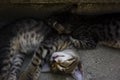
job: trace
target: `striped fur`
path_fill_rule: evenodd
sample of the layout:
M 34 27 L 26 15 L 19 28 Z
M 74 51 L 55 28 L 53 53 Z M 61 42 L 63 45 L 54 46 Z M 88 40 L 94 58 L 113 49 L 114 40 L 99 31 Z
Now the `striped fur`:
M 0 50 L 1 54 L 0 52 L 1 58 L 0 56 L 1 61 L 0 66 L 0 80 L 33 80 L 37 80 L 39 76 L 40 72 L 41 64 L 42 61 L 49 61 L 51 54 L 52 53 L 56 51 L 61 51 L 65 49 L 73 47 L 71 42 L 70 37 L 69 35 L 60 35 L 55 32 L 57 31 L 55 31 L 47 25 L 46 25 L 47 23 L 43 21 L 32 19 L 28 19 L 24 20 L 18 21 L 15 23 L 13 23 L 2 28 L 0 34 L 1 40 L 1 44 L 4 44 L 0 47 L 3 48 Z M 24 77 L 20 77 L 20 79 L 19 79 L 19 75 L 21 70 L 21 68 L 25 59 L 28 54 L 29 56 L 31 52 L 33 55 L 32 59 L 26 70 L 25 75 L 23 72 Z
M 36 78 L 34 79 L 37 79 L 39 77 L 37 76 L 40 72 L 37 71 L 39 67 L 37 69 L 37 66 L 41 64 L 42 58 L 45 59 L 42 56 L 44 55 L 40 53 L 43 53 L 45 49 L 48 52 L 44 53 L 45 56 L 45 54 L 49 55 L 49 54 L 54 52 L 63 50 L 67 48 L 69 45 L 69 48 L 72 44 L 75 48 L 82 49 L 92 49 L 96 47 L 97 43 L 104 43 L 104 44 L 112 47 L 119 48 L 120 30 L 119 22 L 120 22 L 118 15 L 117 17 L 112 15 L 113 16 L 108 16 L 104 15 L 90 18 L 90 17 L 85 18 L 81 17 L 78 15 L 71 15 L 66 14 L 68 15 L 62 15 L 49 19 L 48 24 L 50 26 L 57 31 L 58 34 L 62 35 L 64 34 L 68 36 L 63 36 L 61 36 L 57 37 L 53 35 L 52 36 L 54 37 L 50 38 L 48 36 L 47 40 L 42 43 L 38 50 L 34 55 L 33 59 L 31 64 L 28 69 L 26 74 L 26 78 L 21 80 L 27 80 L 31 79 L 33 80 L 33 77 L 30 76 L 35 76 Z M 57 70 L 56 68 L 57 67 L 53 67 L 53 72 Z M 49 61 L 49 59 L 44 60 L 47 61 Z M 36 69 L 37 70 L 32 70 L 32 69 Z M 64 64 L 59 64 L 62 65 Z M 71 35 L 69 36 L 67 35 Z M 55 65 L 53 64 L 55 66 L 56 64 Z M 29 79 L 26 79 L 27 78 Z
M 32 61 L 29 66 L 26 72 L 21 75 L 20 80 L 34 80 L 38 79 L 39 76 L 36 75 L 39 75 L 40 71 L 39 68 L 42 68 L 41 62 L 44 61 L 46 62 L 47 60 L 48 64 L 50 60 L 49 60 L 51 55 L 52 55 L 53 52 L 60 51 L 71 47 L 71 41 L 69 41 L 69 37 L 67 36 L 53 36 L 55 37 L 50 38 L 52 37 L 48 38 L 45 42 L 44 40 L 44 43 L 41 43 L 41 45 L 34 55 L 32 59 Z M 38 71 L 39 69 L 39 73 Z
M 72 36 L 73 44 L 74 42 L 78 43 L 74 45 L 77 47 L 80 47 L 81 49 L 81 47 L 85 49 L 88 48 L 95 48 L 98 42 L 99 43 L 103 43 L 105 45 L 116 48 L 119 48 L 120 34 L 120 14 L 115 13 L 111 14 L 92 15 L 80 15 L 68 13 L 64 13 L 56 15 L 51 19 L 49 19 L 49 25 L 53 25 L 51 26 L 57 30 L 59 34 L 69 34 Z
M 102 17 L 100 16 L 93 19 L 85 18 L 87 19 L 81 18 L 78 17 L 80 16 L 74 16 L 74 15 L 66 17 L 62 15 L 63 16 L 58 17 L 58 20 L 56 19 L 52 21 L 50 20 L 46 23 L 47 22 L 31 19 L 19 21 L 16 23 L 14 23 L 3 28 L 0 33 L 0 39 L 1 44 L 0 49 L 0 61 L 1 59 L 0 68 L 0 74 L 1 80 L 16 80 L 18 79 L 20 70 L 23 63 L 26 55 L 29 55 L 29 53 L 33 53 L 33 55 L 31 63 L 30 63 L 24 76 L 26 76 L 21 79 L 20 77 L 20 80 L 37 80 L 39 76 L 42 61 L 49 61 L 50 57 L 53 54 L 50 54 L 57 51 L 61 51 L 68 48 L 73 48 L 73 45 L 75 48 L 84 49 L 92 49 L 96 47 L 97 43 L 103 42 L 105 44 L 112 44 L 107 46 L 117 47 L 115 46 L 119 47 L 120 29 L 119 22 L 119 17 L 112 17 L 110 16 L 106 17 Z M 60 18 L 63 17 L 62 19 Z M 58 28 L 55 27 L 57 26 Z M 48 56 L 47 58 L 45 57 Z M 57 24 L 56 22 L 57 20 Z M 61 27 L 62 25 L 62 29 Z M 59 30 L 60 28 L 60 32 Z
M 41 42 L 45 39 L 46 35 L 52 31 L 43 21 L 39 21 L 32 19 L 29 19 L 25 20 L 17 21 L 17 22 L 4 27 L 3 26 L 3 30 L 2 28 L 0 33 L 1 41 L 1 46 L 0 53 L 1 51 L 0 56 L 1 54 L 0 61 L 1 59 L 0 68 L 0 78 L 1 78 L 0 80 L 17 80 L 18 78 L 19 73 L 22 65 L 24 61 L 26 55 L 29 55 L 29 53 L 35 52 L 37 48 L 39 48 Z

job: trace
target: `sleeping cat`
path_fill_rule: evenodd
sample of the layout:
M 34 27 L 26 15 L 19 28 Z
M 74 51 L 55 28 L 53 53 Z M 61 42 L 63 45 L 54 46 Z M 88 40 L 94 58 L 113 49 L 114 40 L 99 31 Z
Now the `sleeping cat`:
M 52 25 L 53 28 L 57 30 L 59 34 L 68 34 L 72 36 L 71 39 L 73 42 L 74 46 L 78 48 L 79 46 L 79 48 L 88 49 L 88 48 L 91 49 L 95 48 L 98 43 L 106 45 L 110 47 L 119 48 L 120 48 L 120 14 L 118 13 L 103 14 L 99 15 L 81 15 L 69 13 L 61 13 L 63 14 L 58 14 L 53 16 L 53 17 L 49 19 L 49 25 Z
M 93 17 L 95 16 L 89 17 L 82 17 L 78 15 L 72 15 L 66 14 L 68 15 L 62 15 L 51 18 L 47 21 L 43 21 L 31 19 L 19 21 L 1 29 L 0 35 L 1 41 L 0 39 L 1 44 L 1 48 L 0 52 L 1 54 L 0 58 L 1 64 L 0 63 L 1 80 L 15 80 L 19 77 L 19 73 L 24 60 L 26 55 L 29 55 L 29 53 L 34 53 L 33 56 L 32 60 L 29 66 L 28 67 L 27 73 L 26 75 L 28 80 L 34 80 L 38 79 L 38 76 L 40 72 L 41 61 L 50 59 L 50 57 L 45 59 L 45 56 L 57 51 L 60 51 L 74 47 L 80 49 L 92 49 L 96 47 L 97 43 L 103 43 L 109 46 L 117 48 L 120 48 L 119 40 L 120 36 L 119 15 L 111 15 L 105 15 L 99 16 Z
M 75 48 L 82 49 L 91 49 L 95 48 L 98 43 L 101 43 L 108 46 L 116 48 L 120 48 L 119 40 L 120 36 L 119 15 L 120 14 L 116 15 L 106 15 L 90 16 L 83 16 L 71 14 L 66 13 L 68 14 L 64 15 L 57 15 L 57 17 L 51 18 L 49 19 L 48 24 L 50 26 L 57 31 L 58 34 L 65 35 L 63 36 L 58 36 L 60 37 L 56 39 L 62 39 L 60 40 L 56 40 L 59 42 L 55 43 L 53 43 L 51 42 L 57 42 L 52 39 L 46 38 L 50 41 L 44 41 L 44 45 L 52 43 L 52 44 L 52 46 L 45 46 L 49 52 L 53 53 L 51 52 L 54 50 L 55 52 L 55 48 L 51 48 L 54 46 L 53 45 L 58 46 L 58 44 L 65 48 L 66 48 L 65 45 L 69 46 L 70 47 L 71 43 Z M 58 48 L 60 51 L 60 46 Z M 55 35 L 55 37 L 54 40 L 56 37 Z M 63 40 L 63 45 L 62 43 Z M 66 43 L 68 44 L 65 44 Z
M 2 29 L 1 27 L 0 36 L 0 48 L 1 46 L 0 53 L 0 78 L 1 78 L 0 80 L 18 80 L 19 78 L 19 74 L 21 70 L 21 68 L 26 57 L 28 55 L 31 53 L 33 54 L 33 55 L 32 59 L 30 63 L 27 67 L 26 73 L 26 77 L 25 80 L 37 80 L 39 76 L 40 71 L 40 67 L 42 67 L 42 61 L 49 61 L 50 57 L 51 56 L 53 52 L 65 50 L 64 49 L 70 48 L 69 49 L 73 47 L 73 45 L 70 39 L 70 36 L 68 35 L 59 35 L 57 31 L 56 31 L 48 25 L 47 25 L 46 21 L 42 20 L 30 19 L 25 19 L 27 20 L 23 20 L 17 21 L 15 22 L 5 26 Z M 67 70 L 72 69 L 69 66 Z M 73 61 L 73 59 L 70 59 L 70 61 Z M 77 61 L 76 59 L 75 62 Z M 69 64 L 71 64 L 70 62 Z M 76 64 L 75 66 L 77 66 Z

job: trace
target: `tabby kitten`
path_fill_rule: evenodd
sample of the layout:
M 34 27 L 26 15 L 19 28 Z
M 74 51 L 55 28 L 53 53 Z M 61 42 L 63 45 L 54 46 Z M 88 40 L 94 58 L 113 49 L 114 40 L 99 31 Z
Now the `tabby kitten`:
M 58 14 L 53 16 L 53 17 L 49 19 L 49 25 L 53 25 L 51 26 L 59 32 L 59 34 L 67 34 L 71 35 L 71 39 L 73 42 L 74 46 L 81 49 L 81 48 L 84 49 L 91 49 L 95 48 L 98 43 L 106 45 L 110 47 L 119 48 L 120 48 L 120 14 L 118 13 L 109 14 L 93 15 L 82 15 L 67 13 L 61 13 L 63 14 Z
M 35 64 L 37 63 L 38 64 L 37 66 L 40 65 L 41 61 L 41 56 L 40 56 L 37 58 L 35 58 L 44 50 L 42 49 L 46 49 L 48 54 L 51 53 L 53 53 L 55 51 L 62 50 L 68 48 L 68 45 L 70 48 L 70 45 L 74 45 L 75 48 L 82 49 L 92 49 L 96 47 L 97 43 L 103 43 L 109 46 L 113 47 L 120 48 L 119 40 L 120 36 L 120 28 L 119 24 L 120 20 L 119 19 L 119 14 L 118 16 L 114 15 L 106 15 L 92 16 L 82 17 L 78 15 L 68 14 L 66 15 L 58 15 L 54 17 L 49 19 L 48 24 L 48 25 L 53 27 L 61 36 L 58 36 L 52 35 L 53 37 L 47 38 L 47 40 L 42 43 L 35 55 L 36 57 L 34 57 L 31 64 L 32 64 L 28 69 L 27 75 L 30 79 L 34 79 L 30 76 L 38 77 L 37 74 L 38 72 L 39 71 Z M 35 73 L 36 75 L 34 75 Z M 54 41 L 53 39 L 54 38 Z
M 42 21 L 33 19 L 26 19 L 28 20 L 17 21 L 17 22 L 6 26 L 1 29 L 0 36 L 1 40 L 0 41 L 1 43 L 0 56 L 1 54 L 0 59 L 1 63 L 0 64 L 0 76 L 1 80 L 16 80 L 19 78 L 19 74 L 21 69 L 21 67 L 27 55 L 31 54 L 29 53 L 34 53 L 31 61 L 26 71 L 26 75 L 25 80 L 37 80 L 39 76 L 41 64 L 42 60 L 45 61 L 49 60 L 51 55 L 53 54 L 50 54 L 56 51 L 60 51 L 65 49 L 70 48 L 72 47 L 72 43 L 70 39 L 69 35 L 58 35 L 56 31 L 46 24 L 46 21 Z M 45 57 L 48 56 L 47 58 Z M 22 80 L 24 80 L 23 78 Z

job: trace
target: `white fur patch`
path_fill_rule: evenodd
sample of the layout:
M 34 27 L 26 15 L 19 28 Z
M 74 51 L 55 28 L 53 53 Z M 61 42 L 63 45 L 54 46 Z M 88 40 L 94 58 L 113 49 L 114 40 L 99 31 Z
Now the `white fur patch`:
M 65 61 L 74 57 L 79 57 L 75 54 L 76 52 L 72 50 L 62 50 L 64 51 L 55 52 L 53 53 L 50 60 L 53 61 L 53 58 L 56 62 L 60 61 L 61 62 L 65 62 Z

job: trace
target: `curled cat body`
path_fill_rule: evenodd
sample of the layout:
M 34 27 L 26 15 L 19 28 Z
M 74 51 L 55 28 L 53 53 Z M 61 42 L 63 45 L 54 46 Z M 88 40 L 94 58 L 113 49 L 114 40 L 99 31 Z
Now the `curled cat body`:
M 15 22 L 5 26 L 2 29 L 1 27 L 0 36 L 0 41 L 1 45 L 0 54 L 0 80 L 38 80 L 42 65 L 42 61 L 44 61 L 45 62 L 50 60 L 50 56 L 53 55 L 51 54 L 57 51 L 61 51 L 68 48 L 72 48 L 73 46 L 72 41 L 71 43 L 70 36 L 68 35 L 59 35 L 56 30 L 52 28 L 43 20 L 29 19 L 25 19 L 23 20 L 19 20 Z M 20 75 L 21 68 L 25 59 L 31 52 L 33 55 L 33 56 L 25 71 L 26 72 L 22 74 L 24 75 Z M 72 69 L 69 66 L 67 70 Z M 72 60 L 71 58 L 70 62 Z M 73 63 L 68 63 L 71 64 Z M 80 80 L 82 79 L 77 79 Z M 62 53 L 61 55 L 63 55 Z M 76 56 L 75 58 L 77 58 Z M 75 61 L 77 61 L 76 59 Z M 75 66 L 77 66 L 76 64 Z M 81 75 L 80 73 L 79 75 Z
M 33 53 L 33 56 L 31 61 L 24 75 L 25 77 L 20 78 L 20 80 L 37 80 L 39 76 L 42 59 L 44 62 L 49 61 L 51 54 L 52 53 L 73 47 L 80 49 L 92 49 L 96 47 L 97 43 L 103 43 L 111 47 L 120 48 L 119 40 L 120 36 L 120 34 L 119 17 L 115 16 L 101 15 L 104 17 L 99 16 L 90 18 L 90 17 L 84 18 L 86 17 L 81 17 L 78 15 L 70 15 L 66 14 L 68 15 L 62 15 L 52 18 L 51 18 L 46 22 L 40 20 L 30 19 L 20 21 L 16 21 L 16 23 L 12 23 L 2 28 L 0 32 L 0 44 L 1 42 L 0 57 L 0 80 L 18 80 L 20 71 L 26 56 L 27 55 L 29 55 L 29 53 Z M 59 61 L 52 65 L 56 65 L 56 68 L 51 69 L 56 72 L 57 70 L 59 71 L 62 69 L 57 67 L 60 65 L 64 68 L 63 63 L 58 65 Z M 69 68 L 68 66 L 69 71 L 73 68 L 74 67 Z M 75 79 L 77 80 L 81 80 L 81 78 L 77 79 L 78 77 Z M 59 57 L 58 57 L 54 59 L 59 59 Z M 75 60 L 71 59 L 69 60 L 73 61 Z M 79 73 L 74 73 L 78 75 L 78 74 Z M 46 59 L 46 55 L 48 56 Z M 81 74 L 79 74 L 79 76 L 81 76 Z M 62 52 L 61 55 L 63 55 Z M 61 60 L 63 59 L 64 60 L 62 57 Z
M 20 80 L 37 80 L 39 76 L 40 69 L 42 60 L 45 61 L 49 61 L 51 54 L 52 53 L 56 51 L 61 51 L 70 47 L 71 47 L 72 43 L 70 39 L 69 35 L 61 35 L 57 34 L 57 30 L 52 27 L 51 28 L 48 24 L 49 21 L 47 19 L 47 22 L 43 20 L 29 19 L 25 19 L 23 20 L 19 20 L 14 22 L 7 25 L 6 25 L 0 29 L 0 49 L 0 80 L 17 80 L 19 79 L 19 75 L 21 70 L 21 68 L 26 57 L 28 55 L 31 53 L 33 54 L 33 55 L 32 59 L 30 63 L 27 67 L 27 69 L 25 73 L 25 77 L 24 77 Z M 47 55 L 48 57 L 45 56 Z M 70 69 L 69 67 L 68 70 Z

